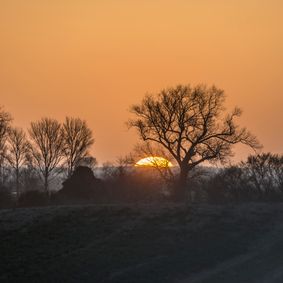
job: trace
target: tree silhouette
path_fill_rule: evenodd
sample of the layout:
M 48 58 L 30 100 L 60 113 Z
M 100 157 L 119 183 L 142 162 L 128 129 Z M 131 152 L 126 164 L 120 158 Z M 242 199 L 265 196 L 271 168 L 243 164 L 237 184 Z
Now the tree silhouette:
M 251 155 L 248 157 L 246 162 L 242 162 L 241 165 L 247 177 L 246 183 L 249 185 L 259 193 L 264 195 L 264 194 L 268 195 L 268 193 L 273 192 L 283 191 L 283 156 L 281 155 L 269 153 L 263 153 L 256 155 Z
M 85 121 L 78 118 L 73 118 L 67 117 L 63 125 L 64 146 L 64 150 L 63 150 L 67 165 L 68 175 L 70 177 L 76 167 L 84 160 L 89 156 L 88 151 L 91 146 L 94 142 L 92 135 L 92 131 L 88 127 Z
M 188 173 L 196 166 L 206 161 L 214 161 L 218 160 L 224 162 L 232 153 L 232 145 L 240 143 L 250 146 L 254 149 L 260 147 L 257 139 L 245 128 L 241 128 L 235 123 L 235 119 L 241 115 L 241 110 L 237 107 L 229 114 L 223 117 L 225 96 L 224 91 L 213 86 L 197 85 L 195 87 L 180 85 L 176 87 L 163 90 L 155 96 L 147 94 L 140 104 L 131 106 L 131 111 L 136 117 L 129 121 L 129 126 L 136 128 L 142 140 L 156 143 L 162 145 L 171 155 L 176 161 L 179 166 L 180 170 L 178 185 L 176 188 L 176 195 L 179 199 L 183 199 L 186 193 L 185 189 Z
M 8 133 L 12 119 L 11 115 L 0 107 L 0 168 L 1 184 L 3 187 L 4 183 L 4 178 L 5 172 L 4 174 L 5 169 L 5 165 L 7 152 L 7 143 L 6 145 Z
M 59 196 L 76 200 L 92 200 L 97 192 L 97 190 L 101 190 L 101 180 L 97 179 L 94 175 L 93 171 L 89 167 L 83 166 L 77 166 L 69 178 L 63 182 L 63 187 L 58 193 Z
M 78 166 L 84 166 L 88 167 L 93 170 L 94 170 L 97 164 L 97 162 L 96 158 L 90 155 L 86 155 L 88 156 L 83 157 L 78 164 Z
M 8 142 L 8 146 L 9 150 L 7 155 L 7 159 L 11 167 L 15 170 L 16 184 L 17 200 L 19 196 L 19 188 L 20 184 L 19 180 L 20 174 L 20 169 L 26 161 L 26 157 L 29 152 L 30 148 L 30 146 L 27 140 L 25 132 L 22 129 L 18 128 L 11 128 L 9 131 Z
M 62 129 L 60 123 L 56 120 L 48 118 L 42 118 L 41 120 L 36 122 L 32 122 L 29 130 L 29 134 L 31 139 L 31 150 L 32 156 L 41 175 L 43 179 L 45 192 L 49 193 L 49 181 L 51 174 L 55 172 L 59 165 L 63 157 L 63 136 Z
M 4 109 L 0 107 L 0 141 L 1 141 L 5 138 L 6 138 L 12 119 L 11 115 L 7 112 L 3 110 Z

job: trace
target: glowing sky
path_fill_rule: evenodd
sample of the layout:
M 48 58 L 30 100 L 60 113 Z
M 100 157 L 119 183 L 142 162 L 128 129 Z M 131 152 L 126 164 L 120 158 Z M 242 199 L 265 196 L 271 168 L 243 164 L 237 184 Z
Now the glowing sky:
M 15 125 L 27 127 L 31 121 L 44 116 L 51 116 L 62 120 L 65 115 L 78 116 L 86 119 L 93 130 L 96 142 L 93 148 L 93 153 L 100 163 L 129 152 L 137 140 L 135 133 L 128 130 L 124 123 L 129 117 L 128 109 L 131 104 L 139 102 L 146 92 L 155 92 L 164 87 L 173 86 L 179 83 L 214 83 L 225 90 L 228 96 L 227 107 L 238 105 L 245 111 L 241 122 L 254 132 L 264 145 L 266 151 L 282 152 L 283 128 L 283 0 L 117 0 L 0 0 L 0 104 L 15 117 Z M 247 151 L 237 148 L 238 158 L 244 157 Z

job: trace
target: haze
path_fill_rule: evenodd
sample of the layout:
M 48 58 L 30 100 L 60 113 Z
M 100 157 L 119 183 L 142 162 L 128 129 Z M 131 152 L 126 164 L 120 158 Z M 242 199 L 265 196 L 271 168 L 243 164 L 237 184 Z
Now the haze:
M 259 139 L 264 146 L 264 150 L 282 153 L 283 125 L 283 51 L 283 2 L 279 0 L 214 0 L 177 0 L 173 1 L 161 0 L 93 0 L 55 0 L 46 1 L 28 0 L 0 0 L 0 63 L 0 104 L 14 116 L 14 124 L 26 128 L 31 121 L 47 116 L 62 120 L 67 115 L 80 117 L 86 120 L 93 131 L 96 142 L 93 148 L 93 153 L 101 163 L 129 152 L 138 140 L 133 130 L 129 131 L 125 124 L 130 115 L 128 111 L 130 105 L 139 102 L 146 92 L 156 92 L 163 88 L 181 83 L 201 83 L 214 84 L 227 92 L 227 108 L 237 105 L 244 110 L 241 124 L 248 127 Z M 244 157 L 250 152 L 238 146 L 235 161 Z

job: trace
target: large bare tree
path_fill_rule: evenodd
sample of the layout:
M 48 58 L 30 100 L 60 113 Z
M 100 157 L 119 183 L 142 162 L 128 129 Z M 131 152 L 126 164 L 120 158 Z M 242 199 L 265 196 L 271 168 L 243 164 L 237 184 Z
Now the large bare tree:
M 7 157 L 6 157 L 10 165 L 14 170 L 15 172 L 16 184 L 16 188 L 17 198 L 19 197 L 20 177 L 20 169 L 24 164 L 26 160 L 26 157 L 29 152 L 30 147 L 28 142 L 26 136 L 25 132 L 20 128 L 12 128 L 9 130 L 8 141 L 8 152 Z
M 42 178 L 43 178 L 45 192 L 49 193 L 49 182 L 51 175 L 55 173 L 58 169 L 63 157 L 63 137 L 61 125 L 58 121 L 53 119 L 47 118 L 42 118 L 40 121 L 32 122 L 29 130 L 29 134 L 31 139 L 31 151 L 33 158 Z
M 236 108 L 230 113 L 225 116 L 223 115 L 225 98 L 224 91 L 213 86 L 198 85 L 194 87 L 187 85 L 180 85 L 176 87 L 163 90 L 156 95 L 146 95 L 140 104 L 131 106 L 131 112 L 136 116 L 129 121 L 129 126 L 136 128 L 142 140 L 152 142 L 161 145 L 168 151 L 178 164 L 180 170 L 178 186 L 176 188 L 176 196 L 181 199 L 185 197 L 186 192 L 185 187 L 187 181 L 188 173 L 198 165 L 206 161 L 214 161 L 218 160 L 224 162 L 232 153 L 232 145 L 240 143 L 250 146 L 254 149 L 260 147 L 257 139 L 246 128 L 242 128 L 237 125 L 235 121 L 241 114 L 240 108 Z
M 64 155 L 66 159 L 67 168 L 68 172 L 67 172 L 69 177 L 73 172 L 76 167 L 90 155 L 88 151 L 94 142 L 91 129 L 89 129 L 85 121 L 78 118 L 73 118 L 67 117 L 63 125 L 64 147 Z

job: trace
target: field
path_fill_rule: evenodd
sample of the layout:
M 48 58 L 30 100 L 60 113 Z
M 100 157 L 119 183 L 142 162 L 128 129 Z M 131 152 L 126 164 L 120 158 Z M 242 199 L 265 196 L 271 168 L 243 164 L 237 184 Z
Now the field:
M 154 282 L 191 282 L 233 282 L 283 282 L 283 204 L 257 204 L 251 203 L 238 205 L 192 205 L 187 207 L 170 204 L 166 205 L 114 205 L 68 206 L 0 210 L 0 282 L 127 282 L 131 283 Z

